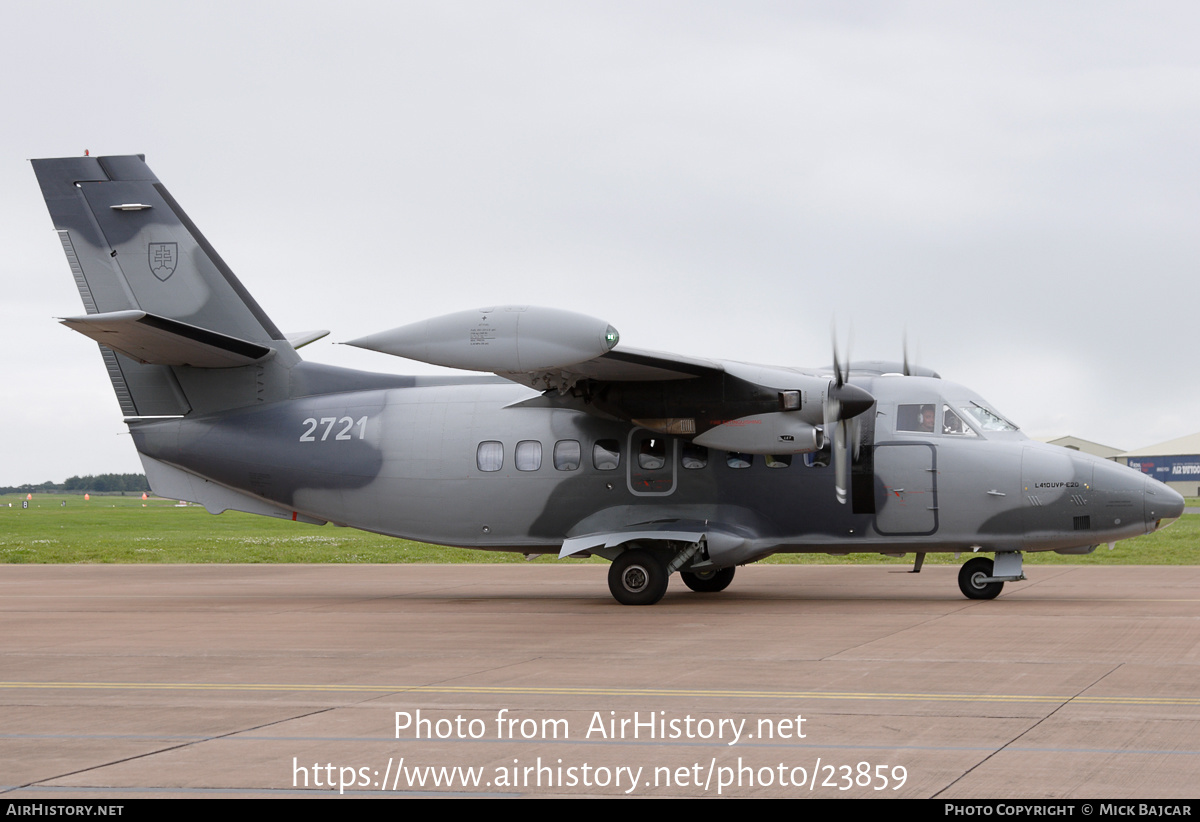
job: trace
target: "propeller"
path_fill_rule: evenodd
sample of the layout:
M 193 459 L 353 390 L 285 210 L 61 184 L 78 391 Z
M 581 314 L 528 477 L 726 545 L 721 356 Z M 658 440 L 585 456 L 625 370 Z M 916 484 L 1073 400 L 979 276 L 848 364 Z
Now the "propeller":
M 920 346 L 918 341 L 915 355 L 910 360 L 907 328 L 905 328 L 903 335 L 903 376 L 929 376 L 931 372 L 927 369 L 921 369 L 922 373 L 918 373 L 919 363 L 921 358 L 920 353 Z
M 871 407 L 876 400 L 870 393 L 848 382 L 848 362 L 844 371 L 839 356 L 835 330 L 833 337 L 833 367 L 835 376 L 829 387 L 824 410 L 825 433 L 833 432 L 831 448 L 837 499 L 840 504 L 845 504 L 848 498 L 849 483 L 848 478 L 851 459 L 850 448 L 852 442 L 857 449 L 858 429 L 855 419 Z

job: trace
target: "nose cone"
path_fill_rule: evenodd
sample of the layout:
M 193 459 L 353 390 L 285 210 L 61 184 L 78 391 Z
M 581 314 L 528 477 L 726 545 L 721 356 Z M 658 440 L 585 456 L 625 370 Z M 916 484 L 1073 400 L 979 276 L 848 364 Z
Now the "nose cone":
M 1153 523 L 1153 529 L 1156 530 L 1172 523 L 1182 515 L 1185 506 L 1184 499 L 1181 495 L 1161 482 L 1147 477 L 1145 481 L 1144 497 L 1145 501 L 1145 512 L 1147 523 Z

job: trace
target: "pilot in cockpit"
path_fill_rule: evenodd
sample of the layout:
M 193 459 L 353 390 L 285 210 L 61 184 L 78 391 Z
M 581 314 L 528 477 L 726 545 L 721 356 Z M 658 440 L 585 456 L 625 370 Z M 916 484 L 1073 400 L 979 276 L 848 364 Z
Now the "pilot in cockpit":
M 933 405 L 922 405 L 919 420 L 919 430 L 925 432 L 933 432 L 935 428 L 935 410 Z

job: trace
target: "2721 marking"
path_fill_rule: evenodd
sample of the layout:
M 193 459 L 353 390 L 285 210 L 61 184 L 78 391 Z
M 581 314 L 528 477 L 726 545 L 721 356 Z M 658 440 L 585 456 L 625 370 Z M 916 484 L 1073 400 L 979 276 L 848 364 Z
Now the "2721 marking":
M 319 441 L 326 441 L 337 426 L 340 426 L 332 439 L 337 440 L 365 439 L 365 429 L 368 416 L 364 416 L 355 421 L 349 416 L 338 417 L 306 418 L 302 424 L 307 427 L 299 437 L 299 442 L 314 442 L 318 441 L 316 434 L 319 427 L 325 426 L 319 437 Z M 352 433 L 357 429 L 357 437 Z

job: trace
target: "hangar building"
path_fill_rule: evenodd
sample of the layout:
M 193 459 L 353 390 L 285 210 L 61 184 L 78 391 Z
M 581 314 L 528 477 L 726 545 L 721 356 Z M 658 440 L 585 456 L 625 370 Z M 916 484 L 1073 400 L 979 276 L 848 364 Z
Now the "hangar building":
M 1143 472 L 1165 483 L 1178 492 L 1186 496 L 1200 496 L 1200 432 L 1121 454 L 1117 460 Z
M 1114 460 L 1123 453 L 1120 449 L 1072 436 L 1064 436 L 1052 439 L 1040 439 L 1040 441 L 1097 456 L 1105 459 Z

